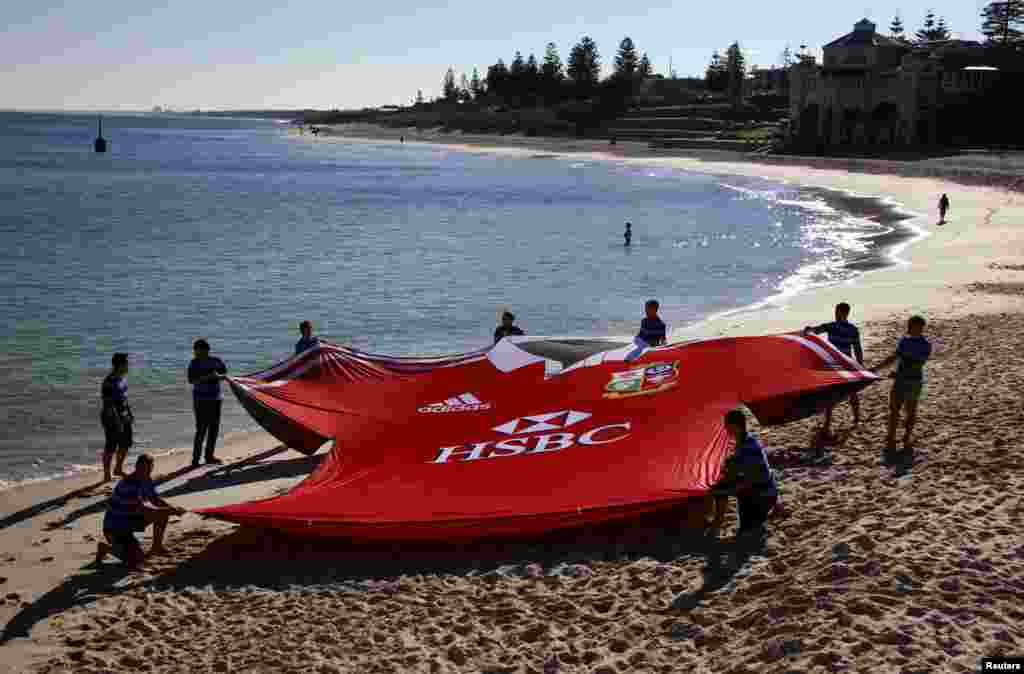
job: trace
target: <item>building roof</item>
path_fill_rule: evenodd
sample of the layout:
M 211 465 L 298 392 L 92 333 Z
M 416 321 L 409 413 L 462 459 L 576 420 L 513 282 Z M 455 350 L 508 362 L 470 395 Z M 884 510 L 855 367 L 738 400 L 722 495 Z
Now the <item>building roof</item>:
M 859 46 L 871 46 L 882 47 L 891 46 L 908 47 L 907 43 L 885 35 L 877 33 L 875 24 L 864 18 L 856 24 L 853 31 L 825 45 L 824 48 Z

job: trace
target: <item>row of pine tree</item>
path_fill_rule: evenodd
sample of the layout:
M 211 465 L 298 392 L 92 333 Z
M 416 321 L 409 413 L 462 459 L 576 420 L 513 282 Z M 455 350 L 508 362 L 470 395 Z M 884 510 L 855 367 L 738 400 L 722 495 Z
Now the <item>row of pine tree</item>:
M 625 37 L 619 44 L 612 75 L 603 82 L 600 77 L 601 63 L 597 43 L 586 35 L 572 47 L 567 61 L 564 65 L 555 42 L 547 44 L 542 62 L 532 53 L 526 59 L 518 50 L 508 65 L 501 59 L 489 67 L 483 78 L 476 67 L 468 78 L 464 72 L 457 81 L 454 69 L 449 68 L 444 77 L 441 99 L 448 102 L 486 101 L 514 106 L 553 105 L 594 96 L 604 87 L 620 91 L 628 96 L 633 93 L 637 82 L 653 75 L 653 67 L 646 53 L 640 54 L 631 38 Z M 1002 0 L 989 3 L 982 11 L 982 32 L 991 43 L 1010 45 L 1024 44 L 1024 0 Z M 740 97 L 747 68 L 746 59 L 738 43 L 734 42 L 725 51 L 724 57 L 715 51 L 705 72 L 704 82 L 709 91 L 726 93 L 732 100 Z M 896 15 L 889 27 L 891 37 L 912 44 L 948 40 L 952 35 L 944 19 L 929 10 L 920 29 L 910 39 L 900 17 Z M 788 46 L 782 56 L 783 67 L 791 64 L 792 55 Z M 416 97 L 417 105 L 425 102 L 421 90 Z
M 449 68 L 443 79 L 441 100 L 451 102 L 481 101 L 485 99 L 520 106 L 543 104 L 553 105 L 572 99 L 588 98 L 596 93 L 601 86 L 601 58 L 596 42 L 588 36 L 584 36 L 571 50 L 567 61 L 564 65 L 556 44 L 548 43 L 542 62 L 533 53 L 524 59 L 522 53 L 517 51 L 508 65 L 501 59 L 489 67 L 483 78 L 476 67 L 469 78 L 464 72 L 457 82 L 454 69 Z M 613 86 L 625 84 L 630 85 L 653 75 L 653 67 L 646 53 L 640 54 L 632 40 L 627 36 L 621 41 L 613 62 L 615 71 L 604 83 Z M 422 92 L 418 92 L 416 102 L 424 103 Z

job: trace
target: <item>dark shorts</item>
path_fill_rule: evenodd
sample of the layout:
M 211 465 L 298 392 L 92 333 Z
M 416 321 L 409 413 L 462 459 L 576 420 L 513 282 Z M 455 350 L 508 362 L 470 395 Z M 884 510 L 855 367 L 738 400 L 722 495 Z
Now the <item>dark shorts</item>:
M 105 436 L 105 451 L 111 452 L 120 449 L 128 449 L 132 447 L 133 443 L 132 424 L 111 424 L 101 419 Z
M 892 400 L 897 403 L 903 403 L 909 401 L 918 401 L 921 395 L 923 386 L 923 382 L 919 380 L 895 379 L 893 385 L 891 392 Z
M 134 532 L 123 529 L 105 529 L 104 534 L 111 546 L 111 553 L 119 559 L 127 563 L 133 563 L 142 559 L 144 555 L 141 544 L 135 537 Z
M 146 518 L 143 513 L 117 516 L 110 512 L 104 516 L 103 525 L 104 531 L 133 533 L 144 531 L 147 526 Z
M 739 520 L 739 531 L 745 531 L 758 528 L 764 525 L 777 502 L 778 496 L 776 491 L 758 491 L 754 490 L 737 496 Z

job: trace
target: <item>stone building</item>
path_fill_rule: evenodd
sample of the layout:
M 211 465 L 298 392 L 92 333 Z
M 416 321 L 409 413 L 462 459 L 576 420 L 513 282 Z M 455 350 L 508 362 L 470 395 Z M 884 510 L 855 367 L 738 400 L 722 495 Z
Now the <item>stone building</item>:
M 960 136 L 943 111 L 962 105 L 989 90 L 997 81 L 1003 68 L 992 66 L 992 49 L 975 42 L 952 40 L 922 44 L 914 44 L 877 33 L 875 23 L 865 19 L 856 23 L 853 31 L 824 46 L 821 66 L 813 57 L 802 56 L 790 69 L 790 134 L 797 145 L 819 148 L 838 145 L 926 145 L 955 142 Z M 1019 64 L 1019 53 L 1010 60 Z

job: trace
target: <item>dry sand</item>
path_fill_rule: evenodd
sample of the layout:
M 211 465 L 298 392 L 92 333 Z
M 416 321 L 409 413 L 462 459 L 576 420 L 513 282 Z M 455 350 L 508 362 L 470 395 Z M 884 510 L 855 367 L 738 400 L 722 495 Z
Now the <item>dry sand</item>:
M 815 424 L 808 421 L 761 433 L 776 467 L 782 469 L 786 513 L 770 522 L 771 534 L 763 548 L 735 545 L 733 514 L 719 536 L 647 523 L 626 529 L 532 541 L 437 547 L 367 546 L 290 541 L 185 514 L 168 530 L 169 555 L 152 560 L 144 573 L 127 575 L 111 562 L 98 571 L 83 568 L 91 561 L 107 487 L 98 487 L 92 474 L 4 491 L 0 523 L 1 671 L 454 672 L 592 672 L 975 671 L 983 654 L 1024 654 L 1024 543 L 1021 539 L 1024 410 L 1019 399 L 1024 372 L 1024 217 L 1018 194 L 929 180 L 854 174 L 780 166 L 647 158 L 695 170 L 749 174 L 892 197 L 914 211 L 927 212 L 942 191 L 954 201 L 948 225 L 919 221 L 931 235 L 904 251 L 907 267 L 874 272 L 853 283 L 792 298 L 783 305 L 727 316 L 677 332 L 676 336 L 770 332 L 827 319 L 836 300 L 849 300 L 866 336 L 869 364 L 887 355 L 911 311 L 927 315 L 936 355 L 929 364 L 913 465 L 885 465 L 881 452 L 888 384 L 875 385 L 863 395 L 866 420 L 823 464 L 809 463 L 803 450 Z M 283 449 L 258 432 L 228 439 L 221 454 L 236 464 L 175 473 L 189 458 L 180 452 L 159 459 L 163 496 L 190 509 L 272 495 L 296 483 L 316 462 Z M 836 421 L 845 429 L 850 410 L 841 406 Z

